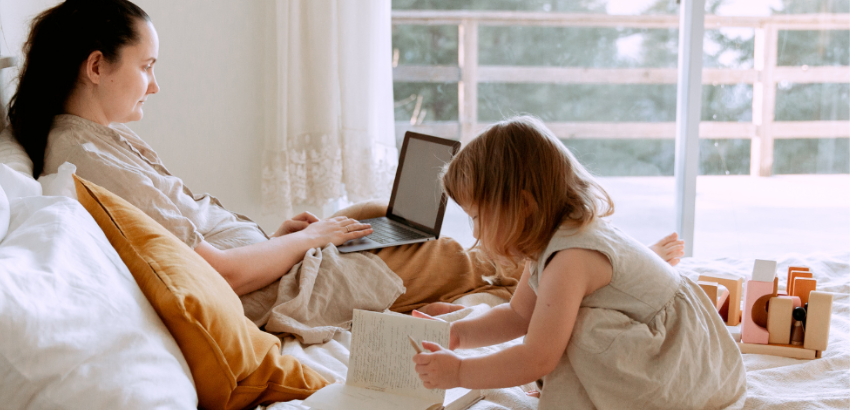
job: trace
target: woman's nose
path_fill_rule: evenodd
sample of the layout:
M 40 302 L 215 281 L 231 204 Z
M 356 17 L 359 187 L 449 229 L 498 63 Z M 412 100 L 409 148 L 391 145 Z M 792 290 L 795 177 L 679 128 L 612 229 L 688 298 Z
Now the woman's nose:
M 148 90 L 148 94 L 153 94 L 157 93 L 160 89 L 157 82 L 155 76 L 154 78 L 153 76 L 152 81 L 149 85 Z

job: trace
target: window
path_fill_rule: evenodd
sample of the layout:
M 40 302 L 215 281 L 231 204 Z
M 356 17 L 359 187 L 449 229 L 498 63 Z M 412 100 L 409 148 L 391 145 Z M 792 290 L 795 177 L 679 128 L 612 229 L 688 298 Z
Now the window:
M 841 251 L 850 248 L 850 162 L 850 107 L 848 103 L 850 36 L 847 14 L 850 2 L 821 0 L 780 0 L 772 1 L 728 0 L 707 2 L 705 27 L 729 26 L 715 37 L 707 29 L 705 43 L 706 57 L 713 53 L 722 59 L 745 63 L 712 73 L 708 62 L 703 76 L 706 83 L 712 75 L 730 79 L 725 88 L 747 90 L 729 93 L 727 99 L 703 107 L 703 129 L 737 105 L 749 110 L 737 120 L 747 127 L 745 138 L 701 140 L 700 158 L 716 157 L 724 168 L 704 169 L 697 182 L 694 255 L 768 258 L 791 252 Z
M 393 0 L 393 54 L 398 141 L 408 129 L 468 142 L 488 124 L 514 114 L 529 113 L 541 118 L 609 190 L 617 206 L 613 222 L 646 244 L 675 229 L 674 172 L 679 6 L 672 0 L 508 1 Z M 707 0 L 704 39 L 702 103 L 695 256 L 754 256 L 774 243 L 785 242 L 781 250 L 814 251 L 840 238 L 845 250 L 850 244 L 850 198 L 802 190 L 811 201 L 798 201 L 794 213 L 817 214 L 823 207 L 813 207 L 812 201 L 822 201 L 845 214 L 805 218 L 813 229 L 822 229 L 828 220 L 833 226 L 827 240 L 790 240 L 780 235 L 791 208 L 772 214 L 760 211 L 765 207 L 777 209 L 774 190 L 794 192 L 801 185 L 811 188 L 818 184 L 850 193 L 848 139 L 850 128 L 848 101 L 850 38 L 847 15 L 848 0 Z M 757 241 L 755 248 L 716 245 Z M 734 224 L 730 219 L 755 216 L 756 222 Z M 801 224 L 793 229 L 795 237 L 805 234 Z M 728 202 L 735 191 L 738 201 Z

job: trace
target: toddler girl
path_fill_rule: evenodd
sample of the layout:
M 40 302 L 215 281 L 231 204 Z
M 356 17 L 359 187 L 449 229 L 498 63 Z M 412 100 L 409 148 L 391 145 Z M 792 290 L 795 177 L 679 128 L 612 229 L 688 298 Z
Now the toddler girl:
M 663 409 L 695 409 L 722 408 L 743 398 L 747 387 L 741 355 L 708 297 L 694 282 L 680 275 L 663 259 L 601 218 L 613 213 L 613 203 L 605 191 L 538 119 L 522 116 L 496 124 L 466 146 L 449 165 L 442 180 L 446 191 L 471 217 L 480 249 L 500 262 L 526 263 L 520 283 L 510 302 L 496 307 L 478 317 L 452 323 L 449 349 L 482 347 L 525 336 L 523 343 L 489 355 L 463 359 L 433 343 L 422 343 L 430 352 L 415 355 L 416 370 L 427 388 L 463 387 L 477 389 L 512 387 L 536 381 L 541 392 L 539 409 Z

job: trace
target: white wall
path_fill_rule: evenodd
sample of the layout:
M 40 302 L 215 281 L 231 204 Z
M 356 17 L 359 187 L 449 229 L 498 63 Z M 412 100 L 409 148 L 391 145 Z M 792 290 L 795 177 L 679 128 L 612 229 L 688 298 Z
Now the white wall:
M 263 122 L 264 2 L 223 0 L 138 0 L 137 4 L 149 14 L 159 34 L 160 52 L 155 71 L 161 91 L 147 100 L 144 120 L 129 125 L 157 151 L 170 171 L 181 178 L 197 194 L 208 192 L 218 197 L 227 208 L 251 217 L 268 230 L 276 228 L 277 218 L 262 218 L 260 211 L 260 187 Z
M 218 197 L 227 208 L 251 217 L 267 230 L 274 230 L 281 221 L 278 217 L 262 217 L 260 210 L 260 163 L 263 131 L 264 25 L 267 18 L 266 1 L 206 0 L 135 0 L 149 14 L 159 34 L 160 54 L 154 71 L 162 91 L 147 100 L 144 120 L 127 124 L 156 150 L 171 173 L 182 178 L 195 194 L 208 192 Z M 55 0 L 0 0 L 0 26 L 2 30 L 2 54 L 7 56 L 12 49 L 18 54 L 27 34 L 31 18 L 40 11 L 59 3 Z M 10 79 L 18 73 L 6 68 L 3 74 L 3 95 L 5 103 L 15 88 Z

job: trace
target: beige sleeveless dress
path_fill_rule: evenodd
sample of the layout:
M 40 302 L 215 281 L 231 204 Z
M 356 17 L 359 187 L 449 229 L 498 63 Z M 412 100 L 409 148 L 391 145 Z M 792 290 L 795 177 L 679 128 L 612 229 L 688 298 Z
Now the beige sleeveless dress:
M 536 292 L 545 263 L 558 251 L 571 248 L 594 249 L 607 256 L 614 268 L 611 283 L 583 299 L 567 350 L 555 370 L 542 379 L 539 409 L 707 409 L 724 408 L 742 400 L 746 393 L 746 377 L 741 354 L 709 299 L 696 283 L 680 274 L 648 248 L 601 219 L 597 219 L 580 231 L 564 228 L 557 231 L 531 271 L 528 284 Z

